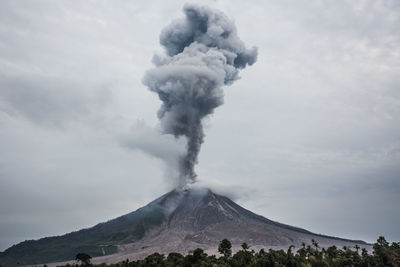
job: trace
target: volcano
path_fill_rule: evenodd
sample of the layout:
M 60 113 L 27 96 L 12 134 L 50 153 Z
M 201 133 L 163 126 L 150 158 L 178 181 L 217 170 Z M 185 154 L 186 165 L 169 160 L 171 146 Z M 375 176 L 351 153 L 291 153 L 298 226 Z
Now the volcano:
M 225 238 L 229 239 L 232 243 L 234 252 L 244 242 L 248 243 L 253 250 L 266 249 L 284 249 L 291 245 L 299 248 L 303 243 L 311 245 L 311 240 L 317 241 L 321 247 L 336 246 L 358 246 L 370 249 L 370 245 L 360 240 L 352 240 L 316 234 L 300 228 L 276 222 L 251 212 L 240 206 L 227 197 L 215 193 L 208 189 L 189 189 L 185 190 L 174 190 L 164 195 L 138 210 L 93 227 L 59 236 L 50 237 L 22 242 L 9 248 L 0 254 L 0 265 L 8 266 L 28 265 L 73 260 L 77 253 L 82 252 L 92 255 L 92 263 L 109 263 L 142 258 L 155 252 L 167 254 L 171 252 L 186 254 L 197 248 L 201 248 L 210 254 L 217 254 L 217 248 L 220 241 Z

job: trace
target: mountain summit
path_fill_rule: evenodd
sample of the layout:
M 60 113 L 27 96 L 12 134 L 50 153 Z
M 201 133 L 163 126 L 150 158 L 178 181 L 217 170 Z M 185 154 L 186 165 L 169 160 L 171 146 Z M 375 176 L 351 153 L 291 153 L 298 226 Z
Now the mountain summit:
M 244 241 L 256 250 L 263 248 L 286 248 L 290 245 L 295 245 L 298 249 L 302 243 L 311 244 L 312 239 L 318 242 L 321 247 L 334 246 L 351 246 L 370 247 L 365 242 L 315 234 L 306 230 L 273 221 L 253 213 L 241 207 L 227 197 L 215 193 L 208 189 L 188 189 L 186 190 L 174 190 L 164 195 L 138 210 L 96 226 L 60 236 L 50 237 L 22 242 L 9 248 L 0 254 L 0 264 L 7 266 L 13 266 L 73 260 L 77 253 L 84 252 L 96 258 L 91 261 L 95 263 L 108 262 L 116 262 L 124 260 L 142 258 L 152 253 L 157 252 L 168 254 L 170 252 L 189 253 L 197 248 L 202 248 L 208 253 L 215 253 L 219 242 L 225 238 L 230 240 L 235 251 Z

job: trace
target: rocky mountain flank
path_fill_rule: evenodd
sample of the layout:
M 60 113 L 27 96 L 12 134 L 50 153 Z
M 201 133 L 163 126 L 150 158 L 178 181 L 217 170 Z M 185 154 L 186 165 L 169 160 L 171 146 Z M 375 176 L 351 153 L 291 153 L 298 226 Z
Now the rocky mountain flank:
M 262 248 L 285 249 L 290 245 L 295 245 L 298 249 L 302 243 L 311 244 L 312 239 L 318 242 L 321 247 L 335 246 L 358 246 L 370 249 L 370 245 L 362 241 L 346 239 L 315 234 L 306 230 L 273 221 L 244 209 L 227 197 L 214 193 L 208 189 L 191 189 L 189 190 L 173 190 L 143 207 L 133 212 L 93 227 L 64 235 L 23 242 L 11 247 L 0 254 L 0 263 L 4 266 L 12 266 L 72 260 L 78 252 L 85 252 L 95 257 L 91 262 L 98 263 L 105 262 L 110 263 L 130 259 L 142 258 L 152 253 L 157 252 L 167 254 L 171 252 L 188 253 L 197 248 L 201 248 L 210 254 L 215 254 L 219 242 L 226 237 L 232 242 L 234 250 L 239 248 L 242 243 L 247 242 L 255 251 Z

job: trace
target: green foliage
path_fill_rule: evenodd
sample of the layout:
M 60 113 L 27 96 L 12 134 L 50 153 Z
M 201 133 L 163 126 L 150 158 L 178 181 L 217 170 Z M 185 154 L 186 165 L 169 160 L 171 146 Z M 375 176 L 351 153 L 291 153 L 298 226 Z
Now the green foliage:
M 75 258 L 75 260 L 79 261 L 80 263 L 81 261 L 81 265 L 86 266 L 90 266 L 90 262 L 91 256 L 85 253 L 78 253 Z
M 241 247 L 242 247 L 244 251 L 245 249 L 245 251 L 250 248 L 248 244 L 245 242 L 243 243 L 242 243 Z
M 223 239 L 220 243 L 218 249 L 218 250 L 225 258 L 229 258 L 232 254 L 232 249 L 231 251 L 232 246 L 230 241 L 227 239 Z
M 262 248 L 258 253 L 249 250 L 250 246 L 246 243 L 242 243 L 242 249 L 232 255 L 232 245 L 230 241 L 226 239 L 222 240 L 219 245 L 218 250 L 223 256 L 219 258 L 213 255 L 209 256 L 200 248 L 195 249 L 193 252 L 185 256 L 178 253 L 170 253 L 166 258 L 163 254 L 153 253 L 142 260 L 132 261 L 127 260 L 116 264 L 106 265 L 108 264 L 93 265 L 101 267 L 198 267 L 215 267 L 224 266 L 243 267 L 247 266 L 252 267 L 340 267 L 344 266 L 359 267 L 372 267 L 376 266 L 393 267 L 400 267 L 400 242 L 395 242 L 389 244 L 384 237 L 379 237 L 377 241 L 373 246 L 373 253 L 369 254 L 367 250 L 356 245 L 354 248 L 346 246 L 339 250 L 336 246 L 321 249 L 316 241 L 312 240 L 312 246 L 304 244 L 297 251 L 294 246 L 290 246 L 287 251 L 281 250 L 271 250 L 266 251 Z M 85 266 L 90 266 L 90 256 L 84 253 L 80 253 L 75 256 Z

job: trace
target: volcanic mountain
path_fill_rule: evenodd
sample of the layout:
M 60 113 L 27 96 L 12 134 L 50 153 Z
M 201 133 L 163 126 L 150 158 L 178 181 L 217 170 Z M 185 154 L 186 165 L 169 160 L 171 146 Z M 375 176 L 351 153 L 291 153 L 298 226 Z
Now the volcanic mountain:
M 145 206 L 133 212 L 93 227 L 59 236 L 49 237 L 37 240 L 24 241 L 9 248 L 0 254 L 0 265 L 5 266 L 13 266 L 73 260 L 76 254 L 80 252 L 88 253 L 95 258 L 91 261 L 95 263 L 108 262 L 116 262 L 128 259 L 135 259 L 142 258 L 154 252 L 164 253 L 175 252 L 186 254 L 200 247 L 210 254 L 216 254 L 217 245 L 222 239 L 227 238 L 232 242 L 233 250 L 238 249 L 243 242 L 247 242 L 254 250 L 271 248 L 279 249 L 294 245 L 299 248 L 302 243 L 311 244 L 312 238 L 323 247 L 334 245 L 339 246 L 352 246 L 357 245 L 369 249 L 369 245 L 362 241 L 345 239 L 315 234 L 306 230 L 273 221 L 244 209 L 227 197 L 214 193 L 208 189 L 191 189 L 187 190 L 174 190 L 164 195 Z

